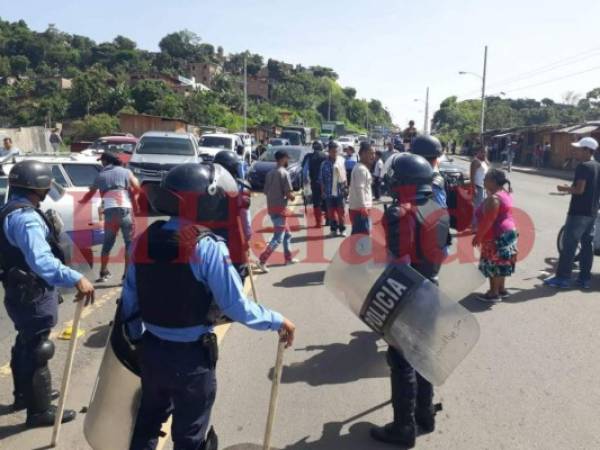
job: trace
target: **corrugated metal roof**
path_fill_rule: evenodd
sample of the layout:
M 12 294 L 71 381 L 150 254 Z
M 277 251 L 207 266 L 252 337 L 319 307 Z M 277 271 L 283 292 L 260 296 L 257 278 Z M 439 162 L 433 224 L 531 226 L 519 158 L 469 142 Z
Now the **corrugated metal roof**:
M 597 125 L 588 125 L 580 128 L 576 128 L 568 133 L 573 134 L 580 135 L 589 134 L 597 130 L 598 130 L 599 126 Z

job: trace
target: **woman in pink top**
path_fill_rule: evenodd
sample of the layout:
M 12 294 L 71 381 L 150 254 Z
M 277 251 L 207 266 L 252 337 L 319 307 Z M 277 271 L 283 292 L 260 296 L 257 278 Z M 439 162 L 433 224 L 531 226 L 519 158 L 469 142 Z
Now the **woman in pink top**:
M 479 269 L 484 275 L 490 279 L 490 288 L 488 292 L 480 296 L 479 299 L 486 302 L 496 303 L 509 295 L 505 287 L 505 278 L 514 274 L 517 252 L 518 235 L 512 213 L 512 189 L 504 171 L 497 169 L 491 169 L 487 173 L 483 182 L 488 196 L 476 211 L 476 215 L 479 225 L 477 233 L 473 239 L 473 246 L 481 246 L 481 255 Z

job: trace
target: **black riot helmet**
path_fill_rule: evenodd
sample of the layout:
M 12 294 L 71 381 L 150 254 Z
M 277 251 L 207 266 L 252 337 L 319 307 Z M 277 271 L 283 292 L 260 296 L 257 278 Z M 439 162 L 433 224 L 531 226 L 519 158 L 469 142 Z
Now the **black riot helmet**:
M 234 178 L 240 178 L 240 170 L 241 161 L 237 154 L 232 151 L 228 150 L 223 150 L 217 153 L 213 161 L 214 164 L 218 164 L 225 168 Z
M 191 221 L 200 222 L 223 221 L 229 219 L 230 199 L 235 199 L 238 193 L 236 182 L 229 172 L 219 165 L 211 163 L 187 163 L 175 167 L 166 174 L 159 185 L 147 184 L 147 192 L 150 203 L 158 212 L 171 216 L 183 217 Z
M 322 141 L 321 143 L 319 140 L 315 140 L 312 145 L 312 150 L 316 152 L 324 150 L 323 149 Z
M 419 155 L 423 157 L 428 160 L 440 157 L 442 154 L 442 146 L 439 140 L 435 137 L 428 135 L 418 135 L 414 140 L 411 147 L 411 152 L 414 154 Z
M 432 184 L 434 172 L 429 162 L 421 156 L 409 153 L 400 153 L 394 157 L 385 175 L 391 194 L 401 201 L 423 200 L 432 194 Z
M 25 160 L 14 165 L 9 174 L 8 181 L 10 187 L 31 190 L 50 190 L 53 177 L 51 167 L 44 163 L 36 160 Z

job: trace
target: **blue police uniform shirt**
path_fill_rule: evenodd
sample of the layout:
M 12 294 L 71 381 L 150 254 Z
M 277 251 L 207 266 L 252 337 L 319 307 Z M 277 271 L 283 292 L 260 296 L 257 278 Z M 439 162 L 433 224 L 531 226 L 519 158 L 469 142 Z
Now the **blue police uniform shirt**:
M 440 206 L 444 208 L 447 208 L 447 196 L 446 192 L 444 188 L 433 184 L 432 188 L 433 192 L 433 200 Z
M 190 266 L 195 279 L 208 286 L 221 312 L 232 320 L 242 323 L 252 329 L 278 331 L 284 322 L 281 314 L 270 310 L 250 300 L 245 296 L 240 278 L 231 262 L 228 250 L 224 242 L 218 242 L 208 238 L 203 238 L 197 243 L 195 251 L 190 260 Z M 168 328 L 155 325 L 136 319 L 129 323 L 128 328 L 131 338 L 135 339 L 140 337 L 144 329 L 163 340 L 179 342 L 195 342 L 203 335 L 213 330 L 212 326 L 203 325 L 181 328 Z M 131 263 L 127 270 L 122 293 L 122 315 L 126 321 L 136 316 L 139 312 L 136 284 L 135 265 Z M 180 225 L 180 219 L 172 218 L 164 225 L 165 229 L 177 229 Z
M 3 227 L 5 235 L 9 243 L 21 250 L 30 269 L 51 286 L 60 287 L 73 287 L 84 276 L 78 272 L 66 266 L 52 254 L 51 248 L 46 239 L 50 231 L 47 225 L 37 212 L 32 209 L 25 208 L 16 210 L 7 215 Z M 33 204 L 25 198 L 15 196 L 10 199 L 9 204 L 16 201 L 29 204 L 33 208 Z

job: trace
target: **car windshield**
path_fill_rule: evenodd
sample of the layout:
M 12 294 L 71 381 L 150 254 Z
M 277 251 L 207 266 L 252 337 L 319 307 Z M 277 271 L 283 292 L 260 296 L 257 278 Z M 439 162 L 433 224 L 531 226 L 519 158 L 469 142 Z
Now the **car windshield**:
M 300 149 L 293 149 L 286 148 L 285 151 L 289 156 L 290 162 L 296 162 L 300 159 L 302 152 Z M 282 149 L 271 148 L 261 156 L 260 160 L 262 161 L 275 162 L 275 152 Z
M 141 139 L 137 152 L 139 154 L 151 154 L 174 155 L 182 155 L 186 156 L 190 155 L 194 155 L 194 148 L 192 142 L 188 138 L 165 137 L 145 137 Z
M 278 146 L 282 145 L 286 145 L 286 141 L 284 140 L 278 139 L 274 139 L 270 141 L 271 146 L 272 145 L 278 145 Z
M 53 181 L 48 195 L 53 201 L 59 201 L 63 196 L 65 191 L 62 187 Z M 8 192 L 8 179 L 5 177 L 0 177 L 0 208 L 6 204 Z
M 94 182 L 100 170 L 100 166 L 93 164 L 64 164 L 63 166 L 68 175 L 72 182 L 74 187 L 87 187 L 91 186 Z
M 341 142 L 351 142 L 353 141 L 349 138 L 345 137 L 342 137 L 338 139 L 340 143 Z
M 232 140 L 229 138 L 223 137 L 209 136 L 205 136 L 200 139 L 200 146 L 212 148 L 217 148 L 230 150 L 232 148 L 231 144 Z
M 118 153 L 122 152 L 127 153 L 132 153 L 135 146 L 135 144 L 128 142 L 119 142 L 102 140 L 98 140 L 93 144 L 92 148 L 96 150 L 109 151 L 117 152 Z

